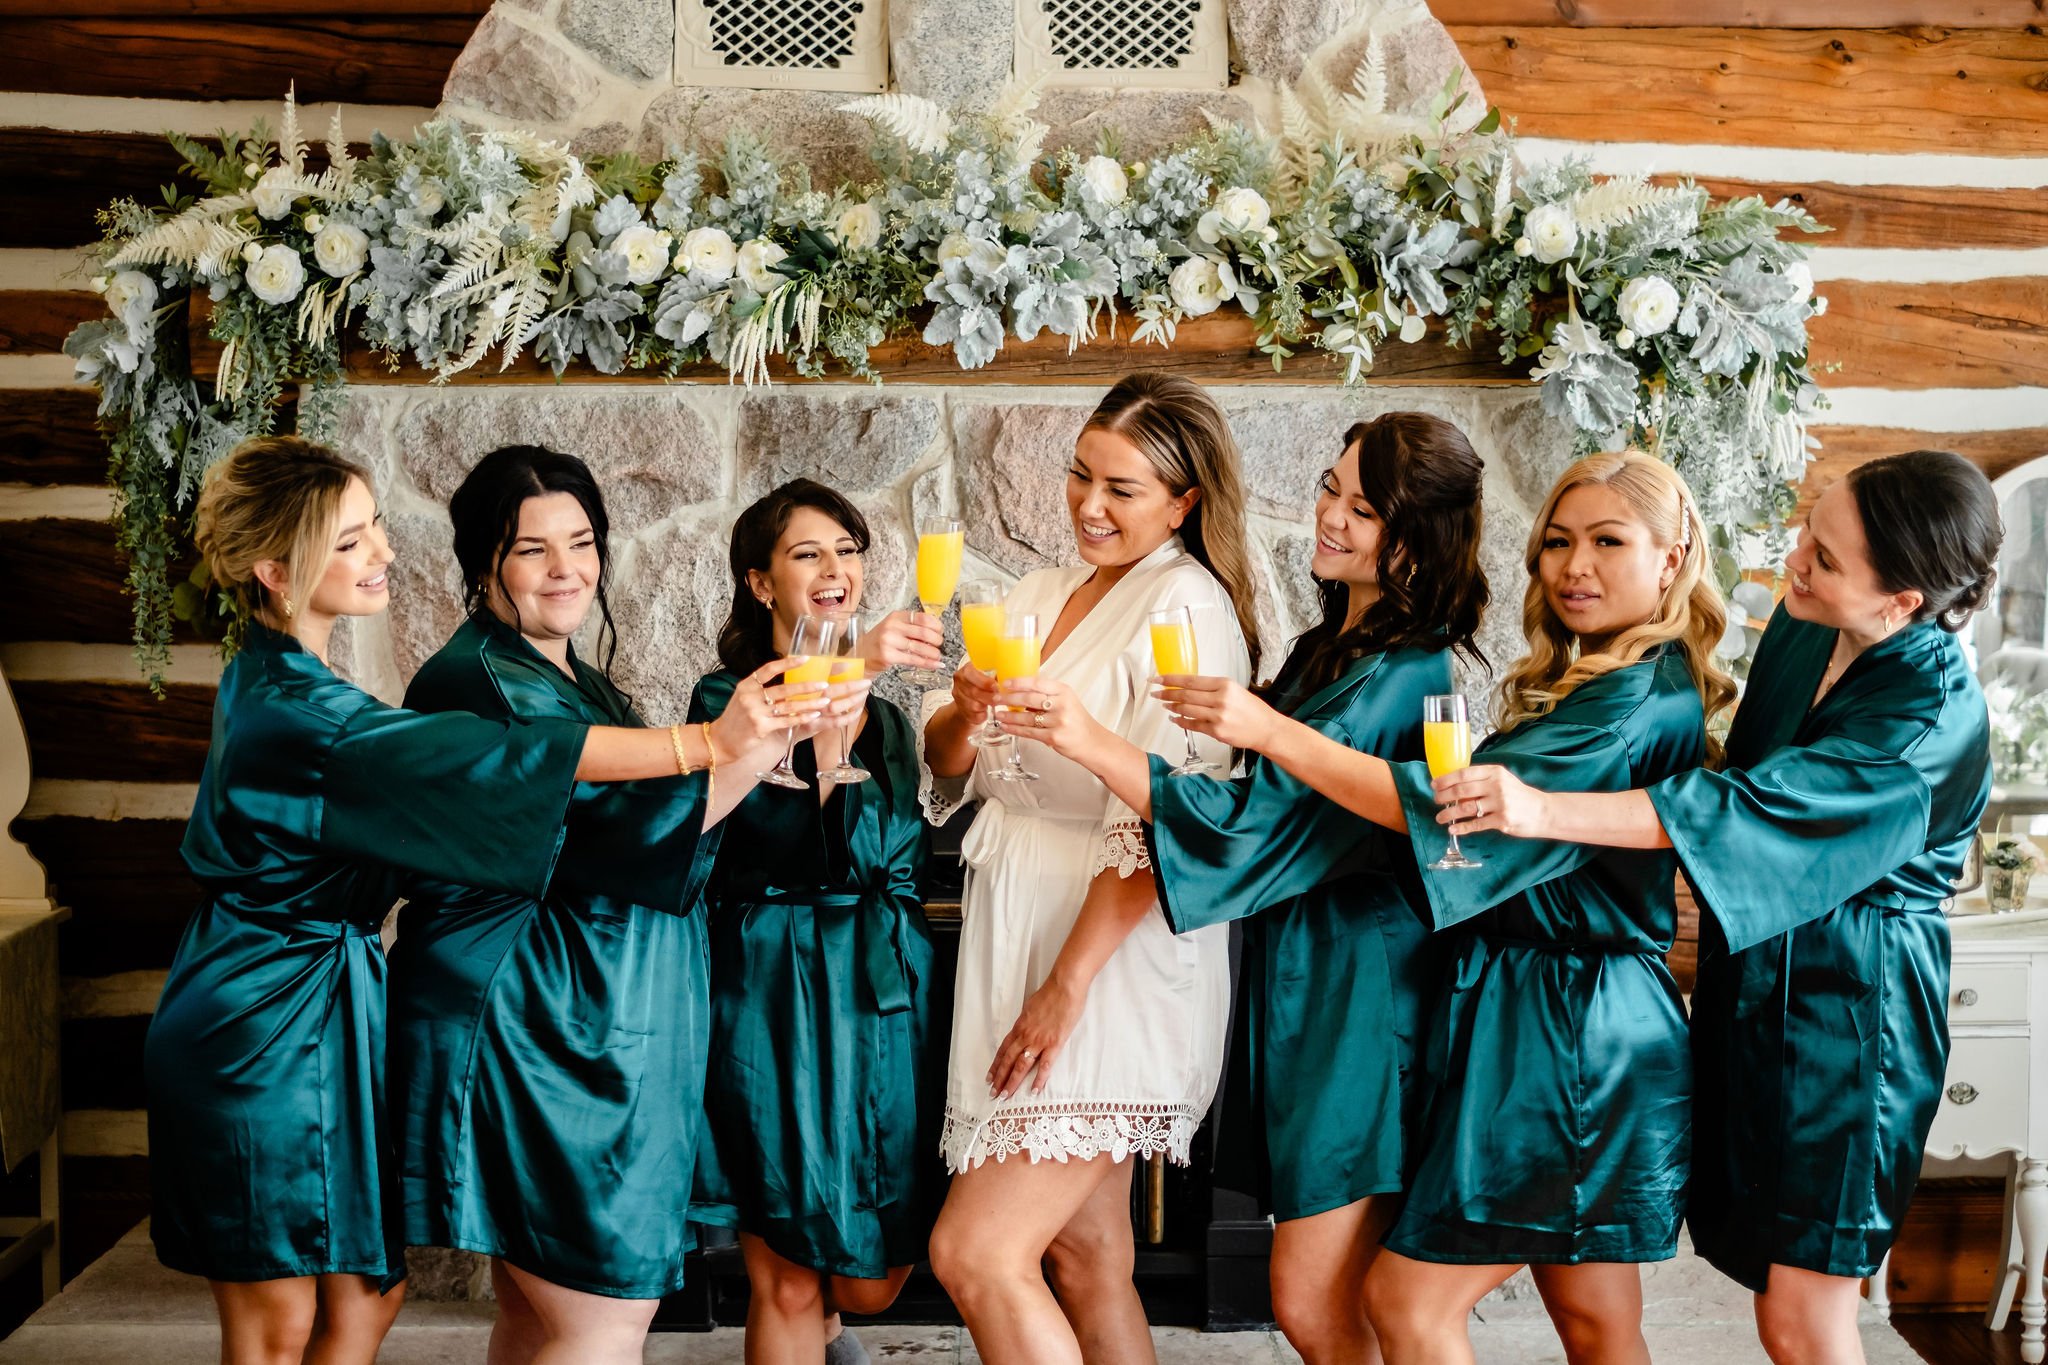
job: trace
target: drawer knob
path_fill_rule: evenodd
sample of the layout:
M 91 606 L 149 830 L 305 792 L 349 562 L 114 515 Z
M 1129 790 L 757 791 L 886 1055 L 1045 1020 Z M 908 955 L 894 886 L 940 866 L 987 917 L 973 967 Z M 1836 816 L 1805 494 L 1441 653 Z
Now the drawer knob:
M 1954 1103 L 1958 1105 L 1966 1105 L 1972 1102 L 1977 1098 L 1979 1093 L 1975 1087 L 1966 1082 L 1957 1082 L 1947 1088 L 1946 1095 Z
M 1978 1002 L 1979 998 L 1978 992 L 1972 988 L 1964 988 L 1958 992 L 1956 999 L 1959 1006 L 1966 1008 L 1975 1006 Z

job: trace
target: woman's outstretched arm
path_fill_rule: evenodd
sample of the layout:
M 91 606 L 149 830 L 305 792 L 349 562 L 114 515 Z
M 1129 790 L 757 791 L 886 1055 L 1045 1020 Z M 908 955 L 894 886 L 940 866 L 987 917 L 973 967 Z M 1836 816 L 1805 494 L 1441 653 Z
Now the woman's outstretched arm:
M 1545 792 L 1529 786 L 1498 765 L 1478 765 L 1437 779 L 1433 787 L 1444 809 L 1437 820 L 1461 838 L 1470 833 L 1493 831 L 1516 837 L 1616 848 L 1661 849 L 1673 846 L 1647 791 L 1639 789 L 1617 792 Z

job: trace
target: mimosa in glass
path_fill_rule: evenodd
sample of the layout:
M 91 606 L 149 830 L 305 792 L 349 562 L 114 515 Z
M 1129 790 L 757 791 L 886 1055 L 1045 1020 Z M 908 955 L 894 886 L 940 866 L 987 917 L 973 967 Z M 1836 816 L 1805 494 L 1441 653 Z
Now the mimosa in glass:
M 999 683 L 1034 677 L 1038 674 L 1041 664 L 1041 643 L 1038 633 L 1038 617 L 1032 613 L 1005 613 L 1003 632 L 997 641 L 995 675 Z M 1021 748 L 1012 736 L 1008 761 L 992 769 L 987 775 L 994 780 L 1013 781 L 1036 781 L 1039 775 L 1024 768 L 1021 757 Z
M 1004 627 L 1003 588 L 996 580 L 976 579 L 961 586 L 961 630 L 969 662 L 976 670 L 993 677 L 997 670 L 999 643 Z M 970 742 L 978 747 L 999 746 L 1006 737 L 992 714 L 970 735 Z
M 786 654 L 803 660 L 785 671 L 785 684 L 825 684 L 832 680 L 833 665 L 832 650 L 838 635 L 838 624 L 825 617 L 803 615 L 795 622 Z M 770 769 L 756 775 L 762 782 L 793 789 L 808 789 L 810 784 L 796 774 L 792 763 L 796 734 L 792 729 L 781 760 Z M 821 689 L 794 693 L 787 700 L 807 700 L 818 696 Z
M 830 669 L 829 680 L 833 683 L 860 681 L 865 675 L 865 660 L 857 654 L 863 635 L 863 628 L 857 616 L 847 614 L 836 618 L 839 628 L 834 655 L 829 659 Z M 819 773 L 820 779 L 842 784 L 851 784 L 871 780 L 872 773 L 859 763 L 854 753 L 857 719 L 849 719 L 841 729 L 841 757 L 836 765 Z
M 1153 612 L 1147 616 L 1156 675 L 1191 675 L 1199 673 L 1199 658 L 1191 611 L 1187 606 L 1181 606 Z M 1183 762 L 1169 771 L 1172 776 L 1185 776 L 1216 771 L 1220 766 L 1203 758 L 1197 748 L 1193 731 L 1183 730 L 1187 754 Z
M 927 518 L 919 521 L 915 574 L 918 599 L 925 613 L 937 617 L 942 617 L 959 584 L 964 546 L 964 526 L 960 520 L 945 518 Z M 920 669 L 915 675 L 917 681 L 928 687 L 942 686 L 950 680 L 945 675 Z
M 1439 777 L 1465 769 L 1470 763 L 1472 744 L 1465 698 L 1460 694 L 1431 695 L 1425 698 L 1424 738 L 1425 756 L 1432 777 Z M 1447 853 L 1429 866 L 1432 871 L 1473 868 L 1483 865 L 1462 852 L 1456 833 L 1451 831 Z

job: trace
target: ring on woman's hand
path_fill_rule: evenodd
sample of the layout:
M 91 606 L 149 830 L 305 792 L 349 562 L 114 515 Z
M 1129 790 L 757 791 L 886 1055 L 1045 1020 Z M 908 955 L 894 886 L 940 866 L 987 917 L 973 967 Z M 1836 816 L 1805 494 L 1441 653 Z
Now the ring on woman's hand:
M 1021 1054 L 1022 1060 L 1028 1062 L 1034 1059 L 1036 1055 L 1034 1051 L 1026 1049 Z
M 1035 725 L 1039 728 L 1044 728 L 1046 721 L 1046 716 L 1044 712 L 1040 712 L 1035 717 Z
M 784 713 L 782 702 L 777 702 L 771 703 L 771 713 L 776 716 L 782 716 Z

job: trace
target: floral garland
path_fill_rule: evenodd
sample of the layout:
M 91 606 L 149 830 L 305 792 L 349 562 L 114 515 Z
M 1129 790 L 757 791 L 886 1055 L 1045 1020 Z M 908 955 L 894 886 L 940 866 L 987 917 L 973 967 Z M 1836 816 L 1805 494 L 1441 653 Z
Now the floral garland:
M 1821 311 L 1802 246 L 1779 239 L 1780 229 L 1820 230 L 1801 209 L 1751 198 L 1716 204 L 1696 186 L 1594 178 L 1581 161 L 1522 169 L 1496 112 L 1466 109 L 1454 78 L 1424 114 L 1388 111 L 1382 55 L 1371 42 L 1348 90 L 1334 89 L 1312 59 L 1302 83 L 1282 91 L 1280 132 L 1224 123 L 1149 162 L 1125 163 L 1111 138 L 1092 152 L 1046 151 L 1032 91 L 1015 91 L 990 114 L 958 118 L 910 94 L 871 96 L 845 106 L 876 124 L 875 180 L 828 190 L 742 132 L 710 163 L 679 153 L 650 166 L 628 155 L 582 161 L 556 141 L 438 121 L 353 159 L 336 124 L 315 175 L 288 96 L 279 138 L 222 135 L 219 149 L 172 138 L 205 192 L 155 210 L 126 200 L 104 210 L 98 274 L 112 317 L 78 327 L 65 347 L 100 393 L 143 670 L 156 678 L 167 661 L 172 616 L 205 616 L 205 582 L 168 584 L 180 524 L 203 469 L 241 439 L 271 429 L 286 379 L 306 381 L 299 426 L 318 436 L 333 420 L 345 325 L 388 358 L 445 378 L 496 356 L 502 369 L 528 349 L 558 374 L 579 361 L 605 374 L 719 362 L 736 382 L 765 382 L 771 354 L 814 376 L 833 363 L 873 380 L 872 348 L 915 327 L 970 370 L 1045 330 L 1081 346 L 1121 310 L 1136 317 L 1135 338 L 1171 346 L 1178 322 L 1231 305 L 1249 315 L 1276 370 L 1303 346 L 1320 347 L 1354 383 L 1386 343 L 1417 341 L 1436 317 L 1459 346 L 1492 333 L 1504 365 L 1532 356 L 1544 407 L 1572 425 L 1582 449 L 1646 444 L 1690 478 L 1732 584 L 1739 536 L 1781 526 L 1807 453 L 1803 417 L 1820 401 L 1807 367 L 1806 320 Z M 205 290 L 223 353 L 210 391 L 194 378 L 184 334 L 192 291 Z

